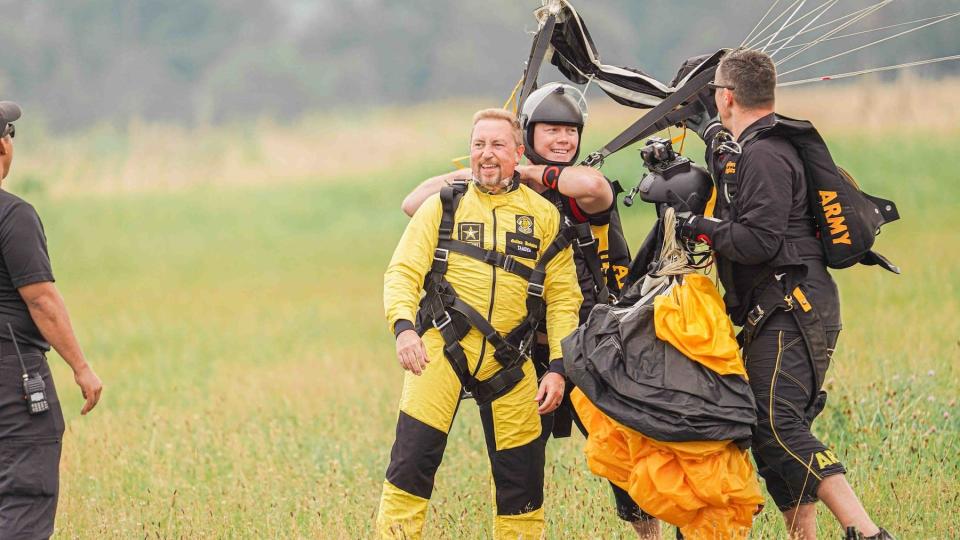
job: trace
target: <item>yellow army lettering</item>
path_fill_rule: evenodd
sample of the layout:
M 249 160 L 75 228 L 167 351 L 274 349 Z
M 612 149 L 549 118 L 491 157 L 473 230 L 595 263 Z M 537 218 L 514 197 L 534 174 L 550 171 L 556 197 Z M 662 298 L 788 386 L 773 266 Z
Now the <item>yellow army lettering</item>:
M 822 470 L 826 467 L 834 464 L 839 463 L 839 460 L 832 450 L 829 449 L 822 452 L 817 452 L 815 455 L 819 469 Z
M 819 191 L 821 202 L 825 217 L 830 228 L 830 232 L 833 244 L 851 244 L 850 235 L 847 227 L 844 223 L 845 219 L 842 215 L 842 208 L 839 202 L 830 203 L 838 197 L 836 191 Z

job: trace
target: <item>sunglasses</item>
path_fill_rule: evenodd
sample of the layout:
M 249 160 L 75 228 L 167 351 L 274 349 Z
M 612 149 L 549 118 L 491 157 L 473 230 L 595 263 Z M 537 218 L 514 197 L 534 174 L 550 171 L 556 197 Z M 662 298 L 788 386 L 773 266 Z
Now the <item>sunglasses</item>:
M 728 85 L 718 84 L 714 82 L 708 82 L 707 87 L 711 90 L 715 91 L 715 90 L 720 88 L 727 89 L 732 91 L 735 90 L 735 86 Z
M 15 125 L 12 123 L 8 123 L 5 129 L 3 134 L 0 138 L 9 136 L 11 138 L 15 138 Z

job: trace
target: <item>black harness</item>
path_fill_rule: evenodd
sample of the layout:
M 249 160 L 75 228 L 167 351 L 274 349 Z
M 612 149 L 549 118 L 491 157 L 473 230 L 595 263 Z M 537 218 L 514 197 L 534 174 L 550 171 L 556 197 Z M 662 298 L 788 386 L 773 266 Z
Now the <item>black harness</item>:
M 417 317 L 417 331 L 422 336 L 431 326 L 439 331 L 444 341 L 444 353 L 465 390 L 471 394 L 480 405 L 489 403 L 510 391 L 523 377 L 522 364 L 530 358 L 528 352 L 536 340 L 536 331 L 546 316 L 546 305 L 543 298 L 547 264 L 558 254 L 573 243 L 586 247 L 594 240 L 588 224 L 585 230 L 581 227 L 563 227 L 532 268 L 518 262 L 513 256 L 454 239 L 452 235 L 456 210 L 467 188 L 467 182 L 456 182 L 441 189 L 442 216 L 438 230 L 438 241 L 431 268 L 424 282 L 425 295 L 421 301 Z M 460 299 L 453 287 L 445 278 L 450 252 L 470 257 L 527 280 L 526 318 L 505 336 L 501 335 L 481 313 Z M 472 328 L 476 328 L 495 349 L 494 358 L 502 367 L 491 377 L 481 382 L 475 376 L 480 369 L 483 353 L 473 373 L 469 370 L 466 355 L 460 341 Z
M 789 271 L 778 278 L 773 274 L 767 275 L 767 283 L 757 298 L 756 304 L 748 313 L 739 338 L 745 352 L 764 325 L 776 312 L 781 311 L 791 314 L 799 329 L 810 358 L 815 376 L 815 387 L 807 406 L 809 410 L 821 398 L 817 390 L 822 388 L 826 371 L 829 365 L 830 355 L 826 330 L 815 308 L 810 301 L 801 284 L 793 285 Z

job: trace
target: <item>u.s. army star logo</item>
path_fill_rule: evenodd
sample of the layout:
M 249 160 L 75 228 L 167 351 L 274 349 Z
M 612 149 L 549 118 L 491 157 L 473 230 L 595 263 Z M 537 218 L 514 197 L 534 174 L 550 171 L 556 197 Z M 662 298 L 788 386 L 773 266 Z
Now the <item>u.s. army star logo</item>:
M 516 215 L 516 228 L 518 233 L 522 234 L 533 235 L 534 222 L 533 217 L 528 215 Z
M 478 247 L 482 247 L 483 237 L 483 223 L 473 222 L 463 222 L 459 224 L 458 233 L 458 240 L 475 245 Z

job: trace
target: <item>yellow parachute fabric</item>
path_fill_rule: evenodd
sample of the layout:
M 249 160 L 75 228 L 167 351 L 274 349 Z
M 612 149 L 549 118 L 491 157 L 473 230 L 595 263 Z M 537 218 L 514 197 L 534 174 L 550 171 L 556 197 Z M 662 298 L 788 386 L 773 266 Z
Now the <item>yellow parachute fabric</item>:
M 687 540 L 747 539 L 755 514 L 764 501 L 749 455 L 729 441 L 662 442 L 651 439 L 612 420 L 595 407 L 579 389 L 573 389 L 571 400 L 589 435 L 585 450 L 589 467 L 594 474 L 604 477 L 628 492 L 633 500 L 647 513 L 679 527 Z
M 720 375 L 736 374 L 746 377 L 746 373 L 735 337 L 732 324 L 726 313 L 722 299 L 714 284 L 707 276 L 700 274 L 688 274 L 683 277 L 683 282 L 672 288 L 669 292 L 654 299 L 654 319 L 657 338 L 672 345 L 688 358 L 697 362 Z
M 748 452 L 738 448 L 732 441 L 663 442 L 652 439 L 613 420 L 593 405 L 578 388 L 571 395 L 572 402 L 589 435 L 585 450 L 590 470 L 626 490 L 647 513 L 679 527 L 686 539 L 741 539 L 747 537 L 755 515 L 764 501 Z M 690 359 L 721 375 L 734 374 L 746 377 L 733 329 L 718 291 L 708 277 L 698 274 L 689 274 L 666 294 L 654 299 L 654 319 L 657 338 L 671 344 Z

